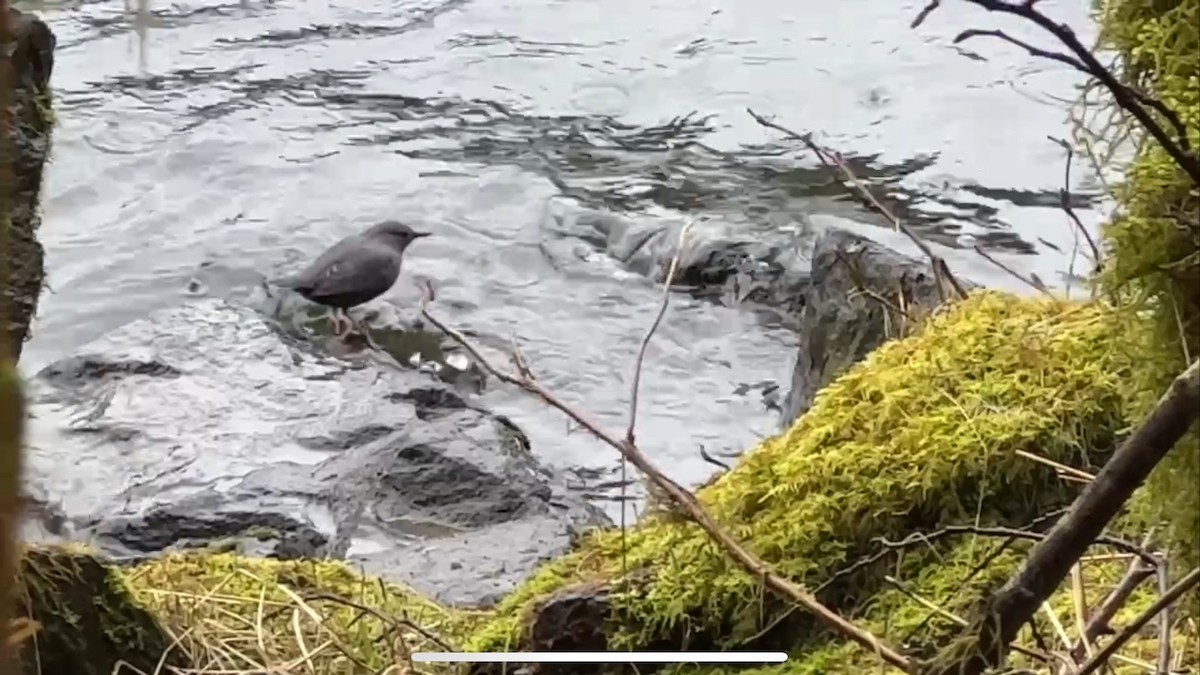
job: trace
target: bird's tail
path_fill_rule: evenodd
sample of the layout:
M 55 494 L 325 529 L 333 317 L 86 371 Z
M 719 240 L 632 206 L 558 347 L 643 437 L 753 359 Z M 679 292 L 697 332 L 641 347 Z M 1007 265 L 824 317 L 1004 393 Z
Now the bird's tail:
M 283 276 L 275 279 L 267 279 L 267 283 L 280 288 L 295 289 L 302 284 L 302 278 L 297 274 Z

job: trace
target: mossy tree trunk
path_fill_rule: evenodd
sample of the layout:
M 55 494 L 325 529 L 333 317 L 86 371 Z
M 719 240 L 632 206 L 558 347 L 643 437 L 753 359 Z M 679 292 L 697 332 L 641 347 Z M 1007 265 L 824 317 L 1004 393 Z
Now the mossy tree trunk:
M 49 83 L 53 66 L 56 37 L 39 17 L 7 8 L 7 18 L 12 36 L 12 45 L 0 53 L 0 59 L 5 57 L 3 102 L 8 109 L 0 158 L 4 173 L 0 185 L 0 225 L 7 229 L 0 241 L 7 273 L 0 276 L 0 340 L 4 340 L 8 358 L 18 360 L 36 309 L 44 277 L 44 251 L 35 234 L 40 223 L 39 204 L 44 166 L 50 151 L 53 116 Z
M 186 657 L 177 649 L 171 650 L 172 643 L 153 616 L 134 602 L 117 572 L 93 556 L 54 549 L 31 549 L 24 554 L 20 570 L 20 610 L 39 625 L 35 639 L 24 640 L 20 656 L 22 675 L 70 674 L 75 675 L 110 675 L 115 672 L 156 673 L 160 663 L 187 668 Z M 115 670 L 123 662 L 123 669 Z

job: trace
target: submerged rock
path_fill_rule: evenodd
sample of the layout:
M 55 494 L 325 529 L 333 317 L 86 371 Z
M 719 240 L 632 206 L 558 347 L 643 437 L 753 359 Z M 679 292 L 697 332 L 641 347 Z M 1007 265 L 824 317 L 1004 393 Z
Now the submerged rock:
M 290 338 L 259 314 L 215 299 L 167 310 L 121 328 L 41 371 L 32 382 L 33 437 L 28 487 L 34 500 L 58 504 L 59 517 L 108 553 L 138 557 L 178 548 L 209 547 L 284 558 L 325 556 L 350 560 L 381 576 L 406 583 L 440 601 L 456 604 L 488 604 L 513 586 L 541 560 L 564 551 L 578 530 L 609 521 L 533 458 L 525 435 L 508 419 L 479 408 L 440 380 L 385 359 L 349 361 L 319 353 L 308 343 Z
M 770 236 L 714 219 L 693 221 L 688 241 L 680 257 L 675 283 L 695 296 L 728 306 L 741 306 L 770 312 L 778 322 L 793 324 L 803 308 L 803 291 L 808 282 L 808 256 L 818 231 L 806 218 L 781 217 L 770 225 Z M 548 212 L 545 227 L 555 239 L 542 247 L 555 265 L 573 265 L 587 258 L 576 252 L 583 246 L 601 250 L 629 270 L 661 281 L 678 249 L 680 230 L 685 222 L 648 218 L 634 218 L 606 211 L 591 210 L 566 204 Z
M 814 223 L 803 217 L 794 221 L 781 217 L 770 234 L 736 229 L 715 221 L 696 221 L 680 259 L 676 283 L 693 294 L 722 304 L 741 306 L 769 314 L 769 319 L 794 328 L 799 340 L 790 388 L 780 409 L 780 425 L 785 428 L 810 407 L 816 392 L 888 339 L 903 334 L 909 315 L 926 313 L 944 302 L 928 259 L 906 255 L 866 237 L 834 226 Z M 554 234 L 601 249 L 631 271 L 661 280 L 678 247 L 679 230 L 684 223 L 649 219 L 640 220 L 612 213 L 565 206 L 549 213 L 547 226 Z M 957 280 L 967 291 L 979 286 L 960 275 Z M 563 245 L 542 247 L 552 258 L 564 249 Z M 577 264 L 570 254 L 557 255 L 556 263 Z
M 905 256 L 866 238 L 849 232 L 830 229 L 817 238 L 811 261 L 811 276 L 800 303 L 803 308 L 797 333 L 799 339 L 790 387 L 781 411 L 781 426 L 786 428 L 809 409 L 817 392 L 852 365 L 860 361 L 887 340 L 902 335 L 914 313 L 926 312 L 945 302 L 928 260 Z M 967 280 L 959 278 L 963 288 L 969 290 L 977 286 Z

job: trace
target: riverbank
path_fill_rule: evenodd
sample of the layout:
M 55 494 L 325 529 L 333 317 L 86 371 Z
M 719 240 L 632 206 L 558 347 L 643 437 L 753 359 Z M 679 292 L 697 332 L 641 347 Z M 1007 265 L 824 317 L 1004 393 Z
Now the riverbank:
M 642 518 L 620 530 L 607 521 L 537 454 L 553 449 L 503 414 L 458 391 L 446 358 L 429 369 L 399 353 L 357 360 L 337 353 L 305 321 L 220 299 L 196 299 L 133 321 L 39 370 L 27 389 L 35 417 L 61 431 L 62 446 L 31 443 L 31 487 L 63 502 L 55 517 L 102 548 L 30 548 L 22 571 L 25 667 L 101 675 L 125 660 L 142 672 L 164 670 L 341 673 L 423 673 L 406 656 L 416 649 L 781 649 L 791 655 L 787 664 L 740 671 L 760 675 L 874 672 L 886 650 L 862 650 L 765 589 L 763 575 L 747 574 L 694 523 L 652 497 Z M 1032 300 L 990 288 L 942 305 L 921 257 L 878 275 L 895 256 L 843 232 L 822 231 L 809 268 L 790 267 L 788 251 L 709 230 L 683 263 L 695 304 L 744 311 L 748 299 L 792 320 L 802 339 L 780 433 L 767 434 L 695 495 L 714 521 L 785 578 L 810 590 L 820 602 L 917 662 L 934 657 L 979 614 L 978 602 L 1008 578 L 1144 414 L 1170 368 L 1192 314 L 1175 311 L 1175 333 L 1163 333 L 1166 305 L 1191 301 L 1191 287 L 1170 287 L 1148 306 L 1134 302 L 1166 284 L 1126 273 L 1157 251 L 1127 224 L 1171 224 L 1172 211 L 1140 213 L 1166 168 L 1151 148 L 1131 173 L 1125 211 L 1110 228 L 1115 246 L 1097 298 L 1071 301 L 1050 290 Z M 1108 527 L 1073 575 L 1018 637 L 1012 665 L 1047 672 L 1087 656 L 1095 640 L 1142 610 L 1188 565 L 1191 542 L 1177 536 L 1193 519 L 1150 490 Z M 623 264 L 622 272 L 648 290 L 670 230 L 595 210 L 589 218 L 565 218 L 558 224 Z M 1118 672 L 1198 668 L 1196 629 L 1186 603 L 1154 634 L 1136 635 L 1113 660 Z M 591 260 L 576 247 L 540 248 L 554 263 Z M 533 359 L 547 382 L 582 379 Z M 679 666 L 661 672 L 725 675 L 731 668 Z M 574 664 L 534 668 L 539 675 L 588 672 Z M 80 467 L 92 480 L 75 486 L 58 465 Z M 1125 580 L 1158 572 L 1158 589 Z M 1121 588 L 1117 617 L 1099 618 Z M 1165 519 L 1175 537 L 1148 537 Z M 481 665 L 456 671 L 487 675 L 504 670 Z
M 1122 389 L 1138 365 L 1139 324 L 1103 304 L 1021 299 L 994 291 L 977 291 L 966 300 L 936 313 L 915 335 L 887 343 L 822 390 L 807 413 L 792 428 L 748 451 L 733 469 L 696 494 L 717 520 L 789 578 L 803 582 L 832 608 L 916 657 L 927 656 L 962 629 L 956 622 L 1021 563 L 1037 536 L 1009 541 L 1006 532 L 1039 532 L 1046 516 L 1069 503 L 1082 487 L 1054 466 L 1093 472 L 1130 422 L 1128 392 Z M 874 656 L 823 631 L 807 615 L 780 603 L 726 557 L 695 525 L 667 511 L 652 512 L 624 533 L 608 527 L 583 536 L 568 554 L 547 564 L 492 610 L 448 609 L 398 584 L 377 581 L 335 561 L 251 559 L 213 551 L 171 554 L 113 570 L 114 579 L 159 620 L 175 656 L 210 669 L 265 668 L 330 673 L 404 672 L 405 653 L 418 650 L 783 649 L 793 657 L 787 664 L 747 672 L 765 675 L 868 672 L 879 668 Z M 1094 595 L 1114 586 L 1128 565 L 1127 549 L 1102 541 L 1095 547 L 1096 560 L 1084 566 L 1081 581 Z M 1067 587 L 1051 600 L 1056 616 L 1038 617 L 1038 629 L 1050 632 L 1074 614 L 1077 590 Z M 1136 640 L 1120 653 L 1125 663 L 1154 662 L 1155 639 Z M 1112 619 L 1117 626 L 1146 606 L 1155 595 L 1142 589 Z M 1175 651 L 1192 666 L 1194 633 L 1174 632 Z M 662 672 L 725 673 L 718 666 Z M 537 673 L 586 672 L 574 664 L 569 671 L 543 667 Z M 1036 650 L 1030 634 L 1020 643 Z

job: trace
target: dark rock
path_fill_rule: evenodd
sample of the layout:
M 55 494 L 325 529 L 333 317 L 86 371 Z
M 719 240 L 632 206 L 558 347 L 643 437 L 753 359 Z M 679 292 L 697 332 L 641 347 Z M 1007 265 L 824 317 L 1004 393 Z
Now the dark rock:
M 533 651 L 603 651 L 607 648 L 605 635 L 601 629 L 608 623 L 611 607 L 609 600 L 610 589 L 601 583 L 563 588 L 535 607 L 529 631 L 529 648 Z
M 507 592 L 542 560 L 564 551 L 578 530 L 609 521 L 534 459 L 524 434 L 509 419 L 485 411 L 432 375 L 404 367 L 378 354 L 356 361 L 331 358 L 304 342 L 293 342 L 258 313 L 217 300 L 202 300 L 128 325 L 83 348 L 79 355 L 48 366 L 31 382 L 33 420 L 28 482 L 31 498 L 53 504 L 75 533 L 113 555 L 139 557 L 179 548 L 206 547 L 288 558 L 326 556 L 348 559 L 383 577 L 405 582 L 441 601 L 456 604 L 488 604 Z
M 20 570 L 20 615 L 31 619 L 41 626 L 35 636 L 23 641 L 19 655 L 23 675 L 42 675 L 56 673 L 79 675 L 107 675 L 121 671 L 152 673 L 192 667 L 179 649 L 168 650 L 172 642 L 152 616 L 134 602 L 112 571 L 93 556 L 49 548 L 32 547 L 25 551 Z
M 44 166 L 49 153 L 53 126 L 52 100 L 49 85 L 56 44 L 56 36 L 39 17 L 9 8 L 9 19 L 16 41 L 9 57 L 16 84 L 12 90 L 13 130 L 10 136 L 15 151 L 12 165 L 13 179 L 3 201 L 11 207 L 6 231 L 0 239 L 8 265 L 9 278 L 0 280 L 0 339 L 6 342 L 5 349 L 15 360 L 19 357 L 38 303 L 44 277 L 44 251 L 36 236 L 40 221 L 39 201 Z
M 804 291 L 803 312 L 798 330 L 799 341 L 791 386 L 781 412 L 781 426 L 787 427 L 810 407 L 817 391 L 903 329 L 904 315 L 897 311 L 899 294 L 903 294 L 905 306 L 931 309 L 943 303 L 928 260 L 908 257 L 856 234 L 831 228 L 818 238 L 812 258 L 810 282 Z M 960 282 L 967 291 L 976 286 L 961 277 Z
M 608 650 L 607 631 L 612 607 L 610 601 L 611 590 L 606 583 L 588 582 L 560 589 L 532 608 L 521 645 L 514 647 L 514 651 L 572 652 L 603 651 Z M 564 663 L 531 663 L 522 665 L 521 671 L 529 675 L 594 675 L 619 670 L 599 664 Z M 504 675 L 506 664 L 474 664 L 469 670 L 470 675 Z

